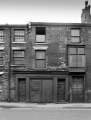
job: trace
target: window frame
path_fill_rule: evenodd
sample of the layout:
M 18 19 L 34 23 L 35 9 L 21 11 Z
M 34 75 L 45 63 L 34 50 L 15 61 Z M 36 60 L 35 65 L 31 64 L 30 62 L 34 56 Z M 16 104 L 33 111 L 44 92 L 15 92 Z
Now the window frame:
M 80 43 L 81 41 L 81 28 L 71 28 L 70 32 L 71 40 L 72 43 Z M 72 35 L 72 30 L 79 30 L 79 35 Z M 74 38 L 78 38 L 78 41 L 73 41 Z M 72 38 L 73 38 L 73 39 L 72 40 Z
M 0 34 L 0 43 L 3 42 L 4 42 L 4 34 L 4 30 L 2 29 L 0 29 L 0 33 L 1 31 L 3 34 L 2 35 Z
M 68 66 L 71 67 L 77 67 L 77 68 L 82 67 L 80 68 L 86 67 L 86 61 L 85 48 L 84 46 L 68 46 Z M 76 60 L 74 61 L 77 63 L 73 63 L 71 64 L 76 64 L 71 66 L 70 64 L 71 62 L 70 61 L 70 56 L 76 56 Z M 81 66 L 79 66 L 79 56 L 81 56 L 81 59 L 83 55 L 84 57 L 84 61 L 85 61 L 83 66 L 82 60 L 81 62 Z M 69 49 L 72 48 L 76 49 L 76 53 L 69 53 Z M 79 52 L 79 48 L 83 48 L 84 49 L 84 53 L 79 53 L 78 50 Z M 73 52 L 73 51 L 72 50 L 72 52 Z
M 1 54 L 3 54 L 3 50 L 0 50 L 0 64 L 2 61 L 2 65 L 1 63 L 0 66 L 3 65 L 4 61 L 3 59 L 3 55 Z
M 35 50 L 35 68 L 38 69 L 45 69 L 46 67 L 46 50 L 39 50 Z M 36 53 L 39 52 L 43 52 L 44 51 L 44 58 L 36 58 Z M 43 61 L 44 62 L 44 66 L 43 64 L 44 67 L 38 67 L 37 65 L 37 61 Z
M 16 42 L 16 43 L 22 43 L 22 42 L 25 42 L 25 29 L 16 29 L 14 30 L 14 39 L 13 39 L 13 42 Z M 21 31 L 21 32 L 24 32 L 24 35 L 21 35 L 21 34 L 15 34 L 16 31 L 17 33 Z M 24 39 L 21 41 L 21 39 Z M 17 39 L 16 39 L 17 38 Z M 20 40 L 20 41 L 19 40 Z
M 46 41 L 46 27 L 42 26 L 44 27 L 39 26 L 35 28 L 35 35 L 36 33 L 35 42 L 38 43 L 45 43 Z M 39 29 L 38 31 L 37 33 L 37 30 L 39 27 L 40 29 L 43 28 L 44 28 L 44 31 L 43 31 L 39 33 Z M 39 39 L 43 39 L 41 40 L 39 42 Z M 42 34 L 42 32 L 43 32 L 43 33 Z
M 16 65 L 24 65 L 25 54 L 25 50 L 13 50 L 13 64 Z M 14 52 L 18 51 L 17 52 L 23 51 L 24 52 L 24 56 L 14 56 Z M 19 62 L 21 63 L 17 64 L 16 63 L 16 59 L 20 59 L 21 60 L 17 60 L 17 61 L 21 61 L 22 59 L 23 63 Z

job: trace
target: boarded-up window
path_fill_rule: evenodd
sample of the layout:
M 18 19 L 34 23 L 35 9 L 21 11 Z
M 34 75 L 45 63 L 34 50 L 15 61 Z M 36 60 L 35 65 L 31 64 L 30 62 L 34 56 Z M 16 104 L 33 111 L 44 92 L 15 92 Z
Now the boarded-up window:
M 35 53 L 35 67 L 38 68 L 45 68 L 46 66 L 46 56 L 45 55 L 46 51 L 42 50 L 36 50 Z
M 14 42 L 24 42 L 24 38 L 25 34 L 24 30 L 15 30 L 14 33 Z
M 80 29 L 71 29 L 71 42 L 80 42 Z
M 85 65 L 86 61 L 84 48 L 82 48 L 74 47 L 76 48 L 72 47 L 70 48 L 69 46 L 68 51 L 68 63 L 70 67 L 85 67 Z
M 0 42 L 3 42 L 4 40 L 4 31 L 2 30 L 0 30 Z
M 16 64 L 24 64 L 24 50 L 14 50 L 13 53 L 13 63 Z

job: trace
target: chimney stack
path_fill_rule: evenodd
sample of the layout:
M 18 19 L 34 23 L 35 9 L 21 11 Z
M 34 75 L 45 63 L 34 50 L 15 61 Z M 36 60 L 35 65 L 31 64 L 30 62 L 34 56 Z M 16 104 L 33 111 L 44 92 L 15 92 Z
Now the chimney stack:
M 89 7 L 88 6 L 88 1 L 85 1 L 85 8 Z

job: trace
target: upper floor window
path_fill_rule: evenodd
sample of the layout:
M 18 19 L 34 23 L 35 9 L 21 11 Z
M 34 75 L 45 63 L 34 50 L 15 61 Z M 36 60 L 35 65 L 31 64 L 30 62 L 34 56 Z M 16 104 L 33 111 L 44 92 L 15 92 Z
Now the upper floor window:
M 15 30 L 14 33 L 14 42 L 24 42 L 25 34 L 24 30 Z
M 4 40 L 4 34 L 3 30 L 0 30 L 0 42 L 3 42 Z
M 14 50 L 13 53 L 13 63 L 16 64 L 24 64 L 24 50 Z
M 80 42 L 80 29 L 71 29 L 71 42 Z
M 45 34 L 46 30 L 45 32 L 45 27 L 36 27 L 36 42 L 45 42 Z
M 3 65 L 3 52 L 4 51 L 0 50 L 0 65 Z
M 46 66 L 46 54 L 45 56 L 46 52 L 45 50 L 36 50 L 35 53 L 35 67 L 38 68 L 45 68 Z
M 85 49 L 82 47 L 69 47 L 68 50 L 68 61 L 69 67 L 85 67 L 86 60 L 85 57 Z

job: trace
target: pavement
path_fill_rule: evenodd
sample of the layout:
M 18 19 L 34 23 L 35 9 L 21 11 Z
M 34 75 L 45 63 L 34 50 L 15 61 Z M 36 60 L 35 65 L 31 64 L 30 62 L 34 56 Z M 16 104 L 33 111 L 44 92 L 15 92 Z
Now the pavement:
M 31 103 L 11 103 L 1 102 L 0 105 L 0 120 L 91 120 L 91 103 L 80 103 L 72 104 L 74 103 L 64 104 L 52 104 L 54 103 L 48 104 L 39 104 L 35 103 L 37 104 Z
M 0 102 L 0 108 L 23 108 L 38 109 L 51 109 L 49 110 L 53 109 L 57 110 L 64 109 L 91 109 L 91 103 L 72 103 L 60 104 L 48 103 L 50 104 L 45 104 L 31 103 L 12 103 L 4 102 Z

